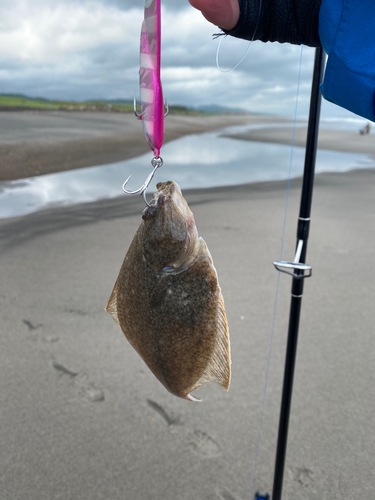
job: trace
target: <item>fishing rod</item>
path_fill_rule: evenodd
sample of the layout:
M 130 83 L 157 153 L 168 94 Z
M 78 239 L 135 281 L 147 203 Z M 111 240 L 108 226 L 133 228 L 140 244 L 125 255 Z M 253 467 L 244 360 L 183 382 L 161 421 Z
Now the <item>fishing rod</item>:
M 324 50 L 320 47 L 315 49 L 315 55 L 311 94 L 303 176 L 300 206 L 297 228 L 297 241 L 295 257 L 293 261 L 277 261 L 273 263 L 278 271 L 290 274 L 293 278 L 292 283 L 288 333 L 280 414 L 273 487 L 272 500 L 281 500 L 287 444 L 293 385 L 297 347 L 298 335 L 304 283 L 304 279 L 311 276 L 312 268 L 306 264 L 307 243 L 309 234 L 311 209 L 315 169 L 321 102 L 321 93 L 319 87 L 323 79 L 324 68 L 326 57 Z M 270 500 L 269 494 L 262 496 L 258 491 L 255 495 L 255 500 Z

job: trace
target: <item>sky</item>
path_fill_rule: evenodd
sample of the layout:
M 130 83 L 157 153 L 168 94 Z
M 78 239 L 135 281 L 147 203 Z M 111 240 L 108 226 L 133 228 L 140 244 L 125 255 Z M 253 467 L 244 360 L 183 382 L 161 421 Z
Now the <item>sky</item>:
M 1 0 L 0 5 L 0 93 L 20 93 L 54 100 L 131 99 L 139 96 L 139 43 L 144 4 L 143 0 Z M 169 104 L 193 107 L 214 104 L 243 109 L 250 112 L 280 114 L 294 117 L 299 72 L 301 70 L 298 106 L 298 116 L 307 117 L 309 105 L 314 49 L 307 47 L 302 48 L 302 64 L 300 69 L 301 47 L 286 44 L 254 42 L 249 46 L 248 42 L 229 37 L 212 38 L 220 30 L 211 24 L 185 0 L 162 0 L 162 68 L 161 73 L 164 95 Z M 324 102 L 322 116 L 333 117 L 356 117 L 332 104 Z M 220 38 L 219 67 L 223 70 L 232 69 L 250 47 L 242 62 L 233 70 L 223 73 L 217 66 L 216 59 Z

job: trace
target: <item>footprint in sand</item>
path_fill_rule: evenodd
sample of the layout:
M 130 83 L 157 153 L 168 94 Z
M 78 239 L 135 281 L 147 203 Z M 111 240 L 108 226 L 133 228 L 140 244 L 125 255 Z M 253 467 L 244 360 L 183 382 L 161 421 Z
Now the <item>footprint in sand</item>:
M 220 454 L 220 448 L 217 442 L 207 434 L 199 430 L 193 430 L 190 435 L 190 439 L 189 446 L 192 451 L 202 456 L 208 457 L 212 457 L 216 456 Z
M 52 367 L 59 372 L 61 376 L 64 376 L 68 378 L 73 381 L 74 385 L 78 388 L 78 392 L 80 396 L 87 400 L 91 402 L 101 402 L 105 400 L 104 391 L 100 388 L 96 387 L 93 383 L 90 382 L 85 374 L 80 374 L 69 369 L 60 363 L 53 359 L 52 362 Z
M 26 319 L 21 320 L 27 327 L 30 333 L 31 333 L 29 338 L 32 340 L 36 341 L 41 340 L 48 343 L 52 342 L 56 342 L 60 339 L 56 336 L 51 334 L 44 335 L 41 333 L 35 331 L 43 327 L 43 324 L 34 324 L 30 321 Z
M 159 404 L 154 401 L 148 399 L 147 403 L 164 421 L 167 425 L 171 433 L 183 438 L 190 450 L 203 457 L 211 457 L 218 456 L 221 452 L 219 445 L 214 439 L 205 432 L 195 429 L 190 429 L 184 426 L 184 423 L 181 418 L 168 412 Z
M 313 471 L 305 467 L 301 467 L 293 469 L 289 472 L 293 479 L 305 488 L 308 488 L 312 486 L 315 481 L 315 475 Z

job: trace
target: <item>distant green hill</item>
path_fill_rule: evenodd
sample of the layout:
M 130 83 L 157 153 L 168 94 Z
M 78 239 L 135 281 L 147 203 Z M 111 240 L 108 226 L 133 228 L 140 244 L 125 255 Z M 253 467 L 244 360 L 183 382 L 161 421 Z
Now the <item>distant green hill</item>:
M 126 113 L 133 112 L 133 101 L 122 99 L 104 100 L 74 101 L 60 101 L 50 100 L 40 97 L 32 97 L 21 94 L 0 94 L 0 111 L 12 111 L 33 109 L 36 110 L 54 110 L 77 111 L 92 111 L 115 112 L 124 112 Z M 194 109 L 190 109 L 184 106 L 170 106 L 168 111 L 172 114 L 180 114 L 197 115 L 204 114 L 206 112 Z
M 126 113 L 133 112 L 133 101 L 118 98 L 110 100 L 105 99 L 84 101 L 60 101 L 50 100 L 40 97 L 32 97 L 22 94 L 0 94 L 0 111 L 19 111 L 32 109 L 37 110 L 54 110 L 77 111 L 92 111 L 115 112 L 124 112 Z M 169 110 L 170 114 L 197 115 L 217 114 L 228 113 L 244 113 L 242 109 L 237 109 L 215 105 L 200 106 L 194 109 L 179 105 L 170 105 Z
M 11 110 L 37 109 L 42 110 L 92 111 L 100 111 L 131 112 L 133 111 L 133 104 L 128 101 L 119 102 L 120 100 L 115 101 L 95 100 L 78 102 L 74 101 L 57 101 L 36 97 L 35 98 L 20 94 L 0 94 L 0 110 L 4 111 Z

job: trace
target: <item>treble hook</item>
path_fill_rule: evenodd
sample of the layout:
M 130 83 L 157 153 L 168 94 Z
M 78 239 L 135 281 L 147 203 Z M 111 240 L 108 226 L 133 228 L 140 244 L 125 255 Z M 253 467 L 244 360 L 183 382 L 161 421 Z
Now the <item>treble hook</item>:
M 142 114 L 139 114 L 137 110 L 137 105 L 136 98 L 134 98 L 133 105 L 134 114 L 138 120 L 142 120 Z M 165 98 L 164 109 L 164 117 L 166 117 L 169 113 L 169 106 L 167 101 Z
M 142 114 L 139 115 L 137 111 L 137 106 L 136 99 L 134 96 L 134 104 L 133 102 L 134 113 L 137 119 L 140 120 L 142 119 Z
M 163 165 L 163 161 L 161 157 L 157 157 L 155 156 L 151 161 L 152 166 L 154 167 L 152 172 L 149 174 L 144 183 L 140 188 L 134 191 L 129 191 L 125 189 L 125 187 L 131 177 L 131 174 L 122 185 L 122 191 L 123 189 L 124 193 L 129 195 L 142 194 L 145 202 L 147 206 L 151 208 L 151 206 L 147 201 L 146 195 L 146 191 L 153 178 L 156 171 L 159 168 Z
M 164 110 L 164 117 L 166 117 L 169 113 L 169 106 L 167 101 L 165 98 L 164 108 L 165 112 Z

